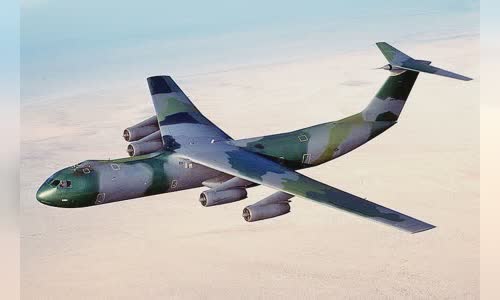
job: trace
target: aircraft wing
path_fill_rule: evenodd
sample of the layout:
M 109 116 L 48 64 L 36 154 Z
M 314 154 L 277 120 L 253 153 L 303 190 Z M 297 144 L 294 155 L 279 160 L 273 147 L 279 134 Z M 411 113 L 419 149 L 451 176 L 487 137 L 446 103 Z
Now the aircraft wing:
M 201 141 L 205 142 L 225 140 L 230 140 L 231 138 L 204 116 L 201 113 L 172 79 L 170 76 L 154 76 L 147 79 L 148 84 L 155 109 L 163 141 L 166 148 L 173 150 L 185 145 L 197 143 Z
M 204 145 L 200 147 L 184 147 L 178 151 L 180 155 L 194 162 L 225 173 L 290 194 L 301 197 L 362 216 L 400 229 L 412 233 L 423 231 L 436 227 L 429 224 L 359 197 L 322 183 L 285 167 L 261 156 L 238 147 L 222 142 Z

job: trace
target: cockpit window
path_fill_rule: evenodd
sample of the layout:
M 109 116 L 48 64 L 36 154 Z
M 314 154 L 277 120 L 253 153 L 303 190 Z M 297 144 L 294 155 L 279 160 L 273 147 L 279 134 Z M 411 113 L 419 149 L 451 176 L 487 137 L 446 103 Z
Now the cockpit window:
M 71 188 L 71 181 L 69 180 L 61 180 L 59 184 L 59 187 L 62 188 Z
M 53 181 L 54 177 L 53 176 L 49 176 L 51 177 L 47 178 L 46 183 L 49 184 Z
M 61 180 L 55 179 L 49 184 L 54 187 L 65 188 L 71 188 L 72 186 L 72 182 L 69 180 Z

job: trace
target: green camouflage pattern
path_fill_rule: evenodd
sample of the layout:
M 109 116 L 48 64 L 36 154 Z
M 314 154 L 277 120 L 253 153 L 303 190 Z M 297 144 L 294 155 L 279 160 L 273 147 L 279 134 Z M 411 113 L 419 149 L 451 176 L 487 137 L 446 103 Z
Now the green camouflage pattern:
M 278 196 L 268 199 L 288 199 L 294 195 L 337 208 L 411 232 L 417 232 L 429 229 L 434 226 L 322 183 L 301 174 L 295 170 L 319 165 L 341 156 L 364 144 L 396 124 L 420 71 L 433 73 L 429 66 L 430 62 L 415 60 L 386 43 L 376 43 L 390 64 L 382 68 L 390 71 L 389 77 L 364 110 L 346 118 L 284 133 L 238 140 L 234 140 L 201 114 L 185 94 L 169 76 L 156 76 L 147 78 L 163 143 L 162 151 L 134 157 L 111 160 L 89 160 L 56 172 L 42 184 L 36 195 L 41 203 L 58 207 L 84 207 L 193 188 L 205 185 L 214 189 L 245 188 L 261 184 L 279 190 Z M 290 211 L 288 205 L 283 213 Z
M 187 158 L 199 164 L 243 179 L 270 187 L 289 194 L 311 200 L 332 207 L 341 209 L 409 232 L 414 233 L 434 228 L 434 226 L 351 194 L 327 185 L 303 175 L 259 155 L 226 143 L 214 143 L 202 148 L 198 147 L 186 147 L 182 151 Z
M 163 193 L 183 190 L 202 186 L 197 178 L 193 180 L 192 173 L 196 173 L 199 178 L 213 178 L 221 175 L 220 172 L 198 165 L 192 165 L 188 168 L 188 161 L 177 154 L 169 151 L 150 154 L 141 156 L 110 160 L 89 160 L 59 171 L 49 177 L 37 192 L 37 199 L 42 203 L 53 206 L 62 207 L 83 207 L 136 198 Z M 70 187 L 54 186 L 50 184 L 55 180 L 72 182 Z
M 154 76 L 147 79 L 148 84 L 155 109 L 163 141 L 166 149 L 173 150 L 177 149 L 184 145 L 209 142 L 213 140 L 228 140 L 230 137 L 205 117 L 201 113 L 172 79 L 170 76 Z

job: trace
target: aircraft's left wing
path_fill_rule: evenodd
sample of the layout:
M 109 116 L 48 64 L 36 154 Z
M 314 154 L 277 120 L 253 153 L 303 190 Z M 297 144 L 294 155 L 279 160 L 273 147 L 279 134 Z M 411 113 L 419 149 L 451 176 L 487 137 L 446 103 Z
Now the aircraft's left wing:
M 256 154 L 226 143 L 222 142 L 205 145 L 201 147 L 184 147 L 178 151 L 182 156 L 194 162 L 208 167 L 255 183 L 264 185 L 290 194 L 308 199 L 362 216 L 403 230 L 412 233 L 423 231 L 434 228 L 434 226 L 406 215 L 319 182 Z
M 173 80 L 170 76 L 154 76 L 147 79 L 148 84 L 155 109 L 163 141 L 165 147 L 171 150 L 179 148 L 184 145 L 193 144 L 204 142 L 227 140 L 231 139 L 229 136 L 204 116 L 200 112 Z

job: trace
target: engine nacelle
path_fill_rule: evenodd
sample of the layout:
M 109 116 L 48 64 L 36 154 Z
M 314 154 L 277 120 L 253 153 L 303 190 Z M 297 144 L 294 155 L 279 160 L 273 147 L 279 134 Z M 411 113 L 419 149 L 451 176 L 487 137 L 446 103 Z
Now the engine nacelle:
M 157 122 L 157 116 L 153 116 L 139 123 L 125 129 L 123 133 L 123 136 L 125 140 L 130 142 L 139 140 L 159 130 L 158 120 Z
M 246 189 L 242 188 L 234 188 L 220 191 L 208 190 L 201 193 L 199 200 L 202 205 L 206 207 L 211 206 L 225 204 L 245 199 L 247 197 L 247 193 Z
M 248 206 L 244 208 L 242 216 L 246 221 L 251 222 L 260 220 L 267 219 L 283 215 L 290 212 L 290 206 L 288 202 L 282 202 L 278 203 L 272 203 L 264 205 L 256 205 L 256 204 Z
M 139 141 L 133 142 L 128 145 L 127 150 L 128 154 L 131 156 L 137 156 L 152 153 L 160 150 L 163 148 L 163 144 L 161 140 L 159 141 L 141 142 Z
M 159 130 L 143 138 L 138 141 L 135 141 L 129 144 L 127 148 L 127 151 L 130 156 L 136 156 L 140 155 L 147 154 L 161 150 L 163 147 L 163 143 L 161 138 L 161 134 Z
M 123 136 L 126 141 L 131 141 L 129 142 L 140 140 L 140 139 L 149 135 L 157 131 L 158 131 L 158 127 L 152 126 L 143 126 L 145 127 L 128 128 L 124 130 Z

